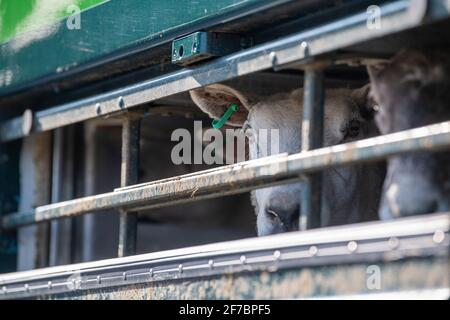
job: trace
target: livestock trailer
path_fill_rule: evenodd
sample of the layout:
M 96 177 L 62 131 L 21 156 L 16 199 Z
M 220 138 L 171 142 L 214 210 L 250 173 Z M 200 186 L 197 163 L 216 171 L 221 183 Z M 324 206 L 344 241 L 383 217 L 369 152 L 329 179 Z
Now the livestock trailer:
M 325 87 L 356 87 L 368 83 L 365 65 L 384 61 L 408 45 L 446 44 L 450 38 L 450 1 L 446 0 L 195 0 L 104 0 L 26 1 L 0 0 L 0 299 L 237 299 L 330 298 L 450 298 L 449 245 L 450 213 L 441 212 L 386 221 L 375 221 L 327 227 L 321 214 L 321 171 L 331 167 L 350 166 L 419 151 L 441 152 L 450 148 L 450 121 L 330 147 L 322 144 Z M 173 142 L 169 134 L 178 127 L 191 129 L 193 120 L 205 118 L 189 99 L 188 91 L 221 82 L 234 85 L 262 96 L 303 87 L 302 151 L 212 167 L 199 164 L 166 166 Z M 253 210 L 246 194 L 251 190 L 298 182 L 303 181 L 297 231 L 256 238 Z

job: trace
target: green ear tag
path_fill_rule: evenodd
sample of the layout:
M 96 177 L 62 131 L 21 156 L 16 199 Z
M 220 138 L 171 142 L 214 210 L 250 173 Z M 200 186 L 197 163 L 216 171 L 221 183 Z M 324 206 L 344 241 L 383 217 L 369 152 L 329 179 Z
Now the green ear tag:
M 212 121 L 212 125 L 215 129 L 219 129 L 227 122 L 234 112 L 238 111 L 238 105 L 234 104 L 233 103 L 219 120 L 214 120 Z

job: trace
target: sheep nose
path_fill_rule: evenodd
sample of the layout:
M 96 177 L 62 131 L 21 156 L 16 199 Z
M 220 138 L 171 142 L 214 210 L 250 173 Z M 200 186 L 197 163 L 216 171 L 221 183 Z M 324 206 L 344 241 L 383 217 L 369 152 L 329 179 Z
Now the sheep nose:
M 279 230 L 279 232 L 283 232 L 294 231 L 298 230 L 299 210 L 299 205 L 297 204 L 292 206 L 268 206 L 265 211 L 267 216 L 270 218 L 273 223 Z

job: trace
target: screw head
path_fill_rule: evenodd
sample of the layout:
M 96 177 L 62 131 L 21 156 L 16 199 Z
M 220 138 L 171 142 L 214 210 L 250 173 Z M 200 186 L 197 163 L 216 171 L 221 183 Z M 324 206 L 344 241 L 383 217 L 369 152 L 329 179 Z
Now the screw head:
M 437 230 L 433 235 L 433 242 L 436 242 L 434 243 L 439 244 L 443 242 L 445 238 L 445 233 L 441 230 Z
M 300 49 L 302 53 L 303 56 L 306 57 L 309 55 L 309 46 L 307 42 L 305 41 L 303 41 L 300 45 Z
M 356 251 L 358 246 L 356 242 L 354 241 L 350 241 L 347 246 L 348 250 L 353 253 L 354 252 Z
M 399 239 L 395 237 L 391 237 L 390 239 L 389 237 L 388 244 L 391 249 L 396 249 L 399 245 Z
M 277 57 L 276 52 L 273 52 L 273 50 L 270 54 L 270 58 L 272 66 L 272 67 L 276 66 L 278 61 L 277 62 Z
M 276 260 L 279 260 L 281 257 L 281 252 L 279 250 L 275 250 L 277 251 L 274 251 L 273 255 Z
M 309 248 L 309 252 L 310 256 L 316 256 L 318 252 L 318 248 L 316 246 L 312 246 Z
M 125 102 L 123 97 L 122 96 L 118 98 L 118 104 L 119 108 L 124 108 L 125 106 Z

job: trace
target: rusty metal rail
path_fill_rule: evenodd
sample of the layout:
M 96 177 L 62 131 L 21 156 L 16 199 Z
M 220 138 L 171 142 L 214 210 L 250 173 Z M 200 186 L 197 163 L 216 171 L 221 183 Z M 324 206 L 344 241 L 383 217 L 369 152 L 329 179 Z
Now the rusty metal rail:
M 234 298 L 244 296 L 248 298 L 300 298 L 342 294 L 389 294 L 394 289 L 394 294 L 407 293 L 411 290 L 419 290 L 422 295 L 428 291 L 441 293 L 440 298 L 448 299 L 450 290 L 448 267 L 450 213 L 404 218 L 387 222 L 374 222 L 282 234 L 199 246 L 113 259 L 0 275 L 0 299 L 43 297 L 50 298 L 127 299 L 196 298 Z M 367 267 L 375 265 L 383 270 L 383 286 L 371 293 L 366 284 Z M 327 268 L 327 275 L 314 268 Z M 199 292 L 207 292 L 210 296 L 202 296 Z M 234 278 L 230 287 L 230 273 Z M 240 287 L 243 282 L 248 291 Z M 311 283 L 318 289 L 312 290 Z M 411 283 L 412 273 L 415 281 Z M 313 281 L 304 281 L 312 277 Z
M 376 160 L 408 152 L 444 150 L 450 148 L 450 120 L 442 123 L 345 144 L 322 148 L 290 155 L 284 154 L 267 158 L 258 159 L 205 171 L 124 188 L 111 192 L 48 205 L 38 207 L 31 212 L 25 212 L 12 214 L 2 217 L 2 228 L 11 228 L 89 213 L 114 208 L 139 210 L 145 208 L 153 208 L 195 201 L 202 199 L 246 192 L 252 189 L 273 185 L 293 182 L 301 179 L 303 174 L 314 172 L 334 166 L 348 165 L 360 162 Z

